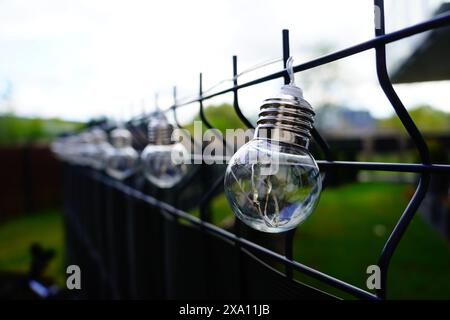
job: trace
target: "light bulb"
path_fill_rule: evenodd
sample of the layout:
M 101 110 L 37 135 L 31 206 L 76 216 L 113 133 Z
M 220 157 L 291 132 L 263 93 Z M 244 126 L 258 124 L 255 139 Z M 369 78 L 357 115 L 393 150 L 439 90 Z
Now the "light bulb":
M 92 156 L 93 155 L 95 151 L 95 147 L 93 145 L 93 138 L 90 132 L 83 132 L 79 134 L 78 139 L 78 143 L 76 147 L 76 163 L 79 165 L 85 166 L 89 166 L 91 162 Z
M 106 132 L 100 129 L 94 129 L 90 132 L 93 149 L 90 156 L 90 164 L 92 168 L 99 170 L 105 169 L 108 156 L 114 151 L 112 146 L 108 141 Z
M 59 151 L 61 159 L 68 162 L 69 163 L 73 164 L 77 164 L 78 144 L 78 137 L 74 135 L 73 135 L 66 137 L 59 140 Z
M 264 232 L 277 233 L 293 229 L 312 213 L 319 199 L 322 183 L 318 166 L 308 150 L 309 140 L 313 122 L 314 112 L 308 102 L 304 100 L 301 89 L 293 85 L 292 80 L 290 85 L 283 86 L 278 97 L 265 100 L 261 107 L 254 138 L 238 150 L 230 160 L 226 172 L 224 181 L 227 198 L 235 215 L 250 227 Z
M 88 165 L 93 151 L 91 144 L 91 136 L 86 132 L 82 132 L 84 133 L 59 138 L 52 142 L 51 147 L 52 151 L 58 159 L 75 165 L 79 165 L 83 166 Z
M 132 146 L 132 135 L 126 128 L 117 128 L 112 131 L 110 135 L 111 137 L 111 143 L 113 147 L 107 156 L 106 163 L 106 171 L 110 176 L 119 180 L 126 179 L 136 172 L 137 168 L 138 168 L 139 156 L 135 149 Z
M 65 161 L 66 157 L 66 151 L 64 147 L 65 138 L 59 138 L 51 142 L 50 147 L 51 152 L 52 152 L 57 159 L 61 161 Z
M 142 166 L 144 175 L 151 183 L 160 188 L 170 188 L 174 186 L 185 176 L 187 169 L 185 159 L 190 156 L 185 147 L 180 143 L 175 143 L 170 139 L 173 131 L 173 126 L 167 120 L 163 113 L 158 110 L 153 115 L 148 124 L 148 135 L 149 143 L 143 151 L 141 155 Z

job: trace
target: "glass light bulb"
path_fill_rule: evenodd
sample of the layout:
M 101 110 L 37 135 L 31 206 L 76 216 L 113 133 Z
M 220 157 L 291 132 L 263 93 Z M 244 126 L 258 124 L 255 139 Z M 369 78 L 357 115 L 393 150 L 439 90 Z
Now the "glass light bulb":
M 186 158 L 188 152 L 184 146 L 178 142 L 174 144 L 162 145 L 148 145 L 142 152 L 141 157 L 143 173 L 148 180 L 159 188 L 170 188 L 177 184 L 185 175 L 187 171 L 184 159 Z
M 313 126 L 314 112 L 311 106 L 303 97 L 302 90 L 294 85 L 292 58 L 287 68 L 291 78 L 291 83 L 282 87 L 279 95 L 274 98 L 266 99 L 261 107 L 254 139 L 240 148 L 231 158 L 227 168 L 224 181 L 227 198 L 235 215 L 250 227 L 264 232 L 277 233 L 292 229 L 305 220 L 313 211 L 318 201 L 321 192 L 322 182 L 318 166 L 308 150 L 309 140 L 311 136 L 310 130 Z
M 51 142 L 50 147 L 51 152 L 53 153 L 58 160 L 63 161 L 65 160 L 65 155 L 63 143 L 63 141 L 62 137 Z
M 75 136 L 70 136 L 68 137 L 63 139 L 61 147 L 62 158 L 66 161 L 72 164 L 77 164 L 78 144 L 78 138 Z
M 108 152 L 106 163 L 106 171 L 110 176 L 119 180 L 126 179 L 136 172 L 137 168 L 138 168 L 139 156 L 135 149 L 131 146 L 132 138 L 131 133 L 127 130 L 123 128 L 119 128 L 111 131 L 111 141 L 113 148 Z
M 307 149 L 292 145 L 261 139 L 254 139 L 246 144 L 237 151 L 231 159 L 227 168 L 225 178 L 225 190 L 227 198 L 236 216 L 252 228 L 265 232 L 276 233 L 293 229 L 313 212 L 319 198 L 322 184 L 319 170 L 315 161 Z
M 90 164 L 92 168 L 99 170 L 105 169 L 107 160 L 109 154 L 113 152 L 113 147 L 109 143 L 107 139 L 107 134 L 103 130 L 99 129 L 95 129 L 90 132 L 92 137 L 93 149 L 90 156 Z
M 85 166 L 89 166 L 91 162 L 92 156 L 95 152 L 95 148 L 92 143 L 92 135 L 88 132 L 82 132 L 79 136 L 79 142 L 76 148 L 77 153 L 76 154 L 76 163 L 79 165 Z
M 173 127 L 168 121 L 166 117 L 162 111 L 158 109 L 152 114 L 148 124 L 148 137 L 149 145 L 142 151 L 141 158 L 144 175 L 151 183 L 160 188 L 171 188 L 181 181 L 187 172 L 186 160 L 189 156 L 187 149 L 180 143 L 174 143 L 172 140 Z

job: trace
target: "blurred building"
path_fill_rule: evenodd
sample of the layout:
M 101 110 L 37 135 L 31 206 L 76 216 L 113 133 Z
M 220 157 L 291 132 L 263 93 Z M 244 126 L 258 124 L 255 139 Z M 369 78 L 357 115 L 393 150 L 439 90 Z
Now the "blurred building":
M 448 5 L 449 1 L 439 0 L 394 0 L 390 1 L 385 1 L 386 28 L 386 32 L 392 32 L 427 20 L 439 12 L 442 13 L 443 8 Z M 422 46 L 427 38 L 437 30 L 421 33 L 401 40 L 400 42 L 391 44 L 387 48 L 388 60 L 387 58 L 388 67 L 393 73 L 397 73 L 403 64 L 418 48 Z
M 431 81 L 450 80 L 450 63 L 448 59 L 450 56 L 450 27 L 445 27 L 436 29 L 424 34 L 422 38 L 418 41 L 414 42 L 409 54 L 401 61 L 397 65 L 391 78 L 394 83 L 405 83 Z M 450 2 L 446 2 L 441 4 L 434 14 L 434 16 L 450 12 Z
M 326 105 L 316 109 L 315 125 L 320 131 L 328 135 L 349 135 L 358 134 L 366 135 L 374 133 L 376 129 L 376 121 L 368 110 L 355 110 L 344 107 L 333 105 Z

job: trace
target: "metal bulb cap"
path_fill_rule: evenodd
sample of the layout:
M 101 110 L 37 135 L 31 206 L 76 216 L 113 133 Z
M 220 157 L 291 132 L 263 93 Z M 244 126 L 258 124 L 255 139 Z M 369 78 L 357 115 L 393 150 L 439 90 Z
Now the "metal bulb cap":
M 303 97 L 302 89 L 291 84 L 282 87 L 277 97 L 266 99 L 261 106 L 255 134 L 255 138 L 268 139 L 280 142 L 297 145 L 304 148 L 308 148 L 311 135 L 310 131 L 313 127 L 315 113 L 309 103 Z

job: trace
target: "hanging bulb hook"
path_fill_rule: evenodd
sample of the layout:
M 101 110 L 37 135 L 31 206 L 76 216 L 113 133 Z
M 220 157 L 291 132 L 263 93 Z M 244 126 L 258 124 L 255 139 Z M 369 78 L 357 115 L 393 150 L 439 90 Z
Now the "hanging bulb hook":
M 295 83 L 295 78 L 293 61 L 293 57 L 291 55 L 287 60 L 285 69 L 289 76 L 290 80 L 289 84 L 284 85 L 281 89 L 281 93 L 293 96 L 299 99 L 303 99 L 303 94 L 302 89 L 296 86 Z
M 289 86 L 290 85 L 295 85 L 295 76 L 293 68 L 293 57 L 291 56 L 287 59 L 286 64 L 286 70 L 289 76 L 290 80 Z

